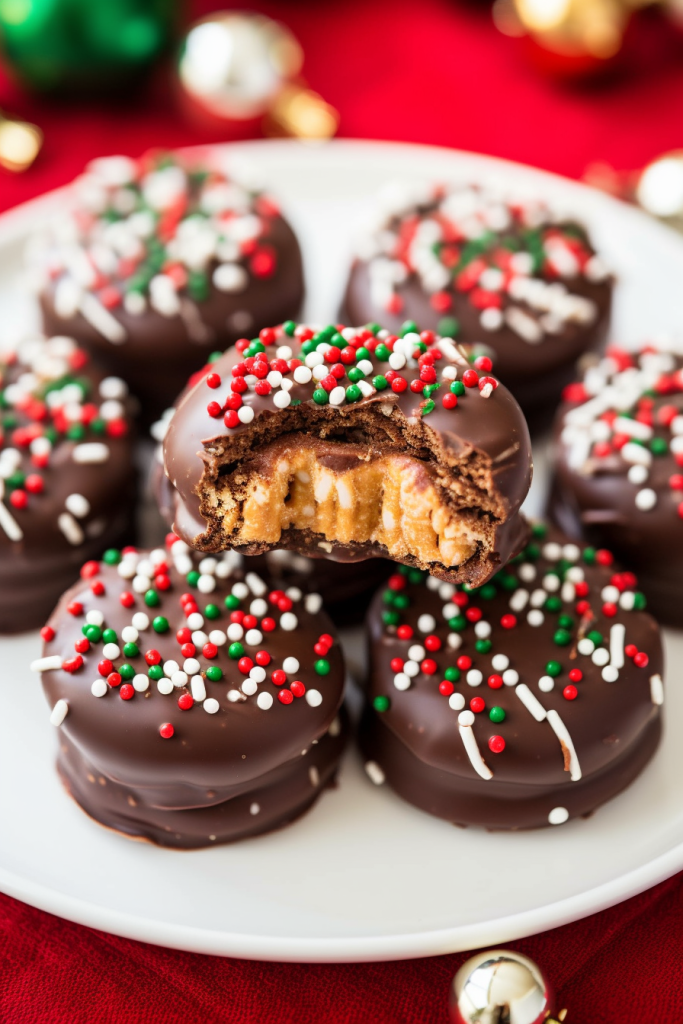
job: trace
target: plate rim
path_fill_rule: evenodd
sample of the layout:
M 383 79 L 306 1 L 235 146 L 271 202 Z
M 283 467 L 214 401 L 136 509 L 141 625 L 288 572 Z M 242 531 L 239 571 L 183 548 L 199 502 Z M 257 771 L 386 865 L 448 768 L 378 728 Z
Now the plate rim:
M 648 862 L 585 891 L 539 907 L 535 907 L 498 918 L 424 931 L 337 937 L 306 937 L 270 936 L 204 928 L 191 925 L 157 921 L 152 918 L 118 910 L 71 895 L 0 867 L 0 890 L 11 897 L 75 923 L 139 941 L 181 950 L 253 960 L 312 963 L 386 961 L 445 954 L 506 942 L 576 921 L 634 896 L 672 876 L 683 867 L 683 841 Z M 649 217 L 642 211 L 584 183 L 541 168 L 505 158 L 443 146 L 387 140 L 346 138 L 331 140 L 312 152 L 346 152 L 349 156 L 372 152 L 380 154 L 408 152 L 434 155 L 501 170 L 512 168 L 607 205 L 658 233 L 662 241 L 682 251 L 683 240 L 672 228 Z M 35 213 L 57 201 L 70 187 L 67 183 L 0 213 L 0 245 L 20 241 Z M 219 150 L 227 152 L 307 153 L 302 143 L 289 139 L 261 139 L 181 147 L 181 152 L 194 153 Z M 399 162 L 396 175 L 402 174 Z

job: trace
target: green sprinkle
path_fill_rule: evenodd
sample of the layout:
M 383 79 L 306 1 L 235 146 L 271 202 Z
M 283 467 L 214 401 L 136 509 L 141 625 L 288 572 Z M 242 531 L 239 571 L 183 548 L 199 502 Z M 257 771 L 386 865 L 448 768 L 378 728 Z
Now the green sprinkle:
M 495 723 L 500 723 L 505 720 L 506 716 L 504 709 L 497 706 L 495 706 L 490 709 L 489 716 L 490 720 Z
M 346 397 L 347 401 L 352 402 L 356 402 L 362 398 L 362 393 L 360 389 L 355 383 L 350 386 L 346 388 Z
M 301 351 L 304 356 L 307 355 L 316 350 L 316 344 L 311 338 L 303 343 L 301 347 Z
M 562 671 L 562 667 L 560 663 L 551 659 L 546 665 L 545 669 L 547 674 L 552 677 L 556 677 L 560 675 Z
M 66 437 L 71 440 L 81 441 L 85 436 L 85 427 L 81 423 L 77 424 L 73 424 L 66 430 Z
M 650 443 L 650 449 L 653 455 L 660 456 L 667 454 L 668 450 L 668 446 L 667 441 L 663 438 L 654 437 Z
M 547 526 L 542 523 L 534 523 L 532 526 L 532 535 L 537 539 L 543 539 L 547 534 Z
M 120 563 L 122 557 L 120 551 L 112 548 L 105 551 L 102 557 L 102 559 L 106 564 L 111 565 L 115 565 Z
M 373 701 L 373 706 L 376 711 L 382 713 L 388 711 L 390 707 L 390 701 L 389 697 L 385 696 L 376 696 Z
M 323 388 L 317 388 L 313 393 L 312 397 L 314 402 L 319 405 L 324 405 L 328 404 L 329 400 L 329 396 L 327 391 Z
M 381 375 L 376 375 L 372 381 L 374 387 L 379 391 L 386 389 L 388 386 L 388 382 L 385 376 Z
M 118 637 L 116 631 L 110 628 L 104 628 L 102 635 L 102 639 L 105 644 L 112 643 L 117 643 Z
M 419 329 L 417 325 L 414 321 L 410 320 L 406 320 L 402 325 L 399 332 L 400 337 L 404 338 L 406 334 L 411 333 L 419 333 Z
M 224 603 L 227 609 L 231 611 L 236 610 L 239 606 L 240 600 L 236 595 L 230 594 L 224 598 Z
M 409 583 L 416 585 L 424 582 L 427 575 L 427 573 L 417 569 L 409 567 L 408 572 L 408 579 Z
M 433 411 L 435 407 L 435 403 L 432 399 L 428 399 L 421 407 L 421 412 L 422 416 L 429 415 Z
M 360 380 L 364 378 L 364 373 L 357 367 L 351 367 L 347 373 L 348 378 L 355 384 Z
M 558 612 L 562 607 L 562 603 L 561 599 L 555 595 L 552 595 L 547 598 L 544 607 L 548 612 Z
M 150 589 L 145 592 L 144 599 L 145 604 L 149 607 L 154 607 L 160 605 L 160 598 L 155 589 Z
M 475 643 L 475 648 L 478 653 L 485 654 L 490 651 L 492 646 L 492 642 L 488 639 L 478 639 Z
M 152 622 L 152 626 L 155 632 L 160 633 L 165 633 L 170 629 L 168 619 L 163 616 L 156 616 Z
M 455 380 L 450 383 L 450 391 L 457 396 L 461 396 L 465 394 L 465 387 L 462 381 Z
M 195 587 L 199 579 L 200 573 L 196 570 L 192 570 L 186 574 L 186 582 L 191 586 Z
M 214 620 L 220 617 L 221 612 L 219 607 L 215 604 L 208 604 L 204 610 L 204 614 L 209 620 Z
M 139 650 L 138 645 L 132 642 L 124 643 L 123 653 L 126 658 L 133 658 L 139 656 Z
M 21 487 L 25 484 L 25 474 L 17 470 L 5 479 L 5 485 L 10 491 Z
M 220 681 L 223 677 L 223 671 L 219 666 L 215 665 L 210 665 L 206 670 L 206 676 L 210 681 L 215 682 Z
M 601 633 L 596 630 L 592 630 L 587 634 L 587 638 L 591 640 L 598 647 L 603 641 L 603 637 Z
M 645 609 L 647 605 L 646 596 L 641 592 L 634 592 L 634 609 L 641 610 Z
M 102 638 L 102 630 L 97 625 L 88 624 L 83 627 L 82 631 L 85 637 L 92 643 L 98 643 Z
M 385 610 L 382 614 L 382 618 L 385 625 L 390 626 L 394 626 L 399 624 L 401 619 L 400 613 L 396 611 L 389 610 Z
M 365 325 L 365 329 L 369 330 L 373 335 L 377 335 L 378 332 L 382 329 L 380 324 L 374 323 L 375 322 L 371 322 Z
M 205 302 L 209 295 L 209 283 L 207 274 L 202 271 L 191 271 L 188 273 L 187 286 L 187 290 L 191 298 L 197 302 Z
M 150 667 L 148 671 L 148 677 L 153 680 L 157 681 L 162 678 L 164 674 L 163 669 L 161 665 L 157 664 Z
M 390 350 L 383 342 L 377 345 L 375 352 L 375 357 L 380 361 L 388 361 L 391 354 Z
M 240 659 L 244 654 L 244 648 L 242 644 L 238 642 L 234 642 L 230 644 L 228 650 L 228 654 L 231 659 L 236 660 Z
M 330 670 L 330 665 L 328 661 L 324 658 L 320 658 L 315 662 L 314 667 L 315 671 L 318 675 L 325 676 L 329 674 Z
M 123 680 L 128 680 L 133 678 L 136 673 L 134 667 L 128 663 L 124 663 L 119 667 L 117 671 L 121 676 Z
M 399 593 L 395 596 L 394 601 L 394 607 L 402 610 L 407 609 L 410 605 L 410 599 L 408 595 Z
M 529 560 L 533 561 L 537 560 L 540 556 L 540 550 L 539 546 L 533 543 L 529 543 L 524 552 L 524 557 Z
M 571 641 L 571 633 L 567 630 L 562 628 L 555 631 L 553 638 L 555 644 L 559 646 L 567 646 Z
M 454 317 L 444 317 L 439 320 L 437 327 L 437 333 L 442 336 L 455 338 L 459 331 L 459 321 Z
M 496 586 L 492 583 L 487 583 L 480 588 L 478 592 L 482 599 L 489 600 L 495 597 L 497 592 Z
M 460 670 L 454 666 L 448 666 L 445 670 L 444 674 L 444 678 L 450 682 L 457 682 L 460 680 L 461 674 Z
M 356 350 L 356 359 L 359 363 L 362 360 L 371 360 L 371 354 L 369 350 L 362 345 L 360 348 Z
M 284 333 L 291 337 L 294 335 L 297 326 L 295 322 L 290 320 L 284 322 L 282 326 Z
M 567 630 L 571 629 L 574 625 L 574 621 L 572 617 L 567 615 L 560 615 L 558 619 L 558 627 Z
M 517 579 L 512 573 L 502 572 L 495 577 L 495 581 L 502 587 L 502 589 L 508 592 L 513 592 L 518 588 L 519 584 Z
M 586 547 L 583 552 L 583 559 L 585 563 L 590 565 L 594 564 L 596 556 L 596 549 L 593 547 Z
M 463 630 L 467 626 L 467 622 L 464 616 L 458 615 L 448 620 L 448 624 L 449 628 L 453 631 L 459 631 Z
M 219 359 L 220 359 L 223 353 L 219 351 L 213 351 L 209 356 L 207 361 L 210 365 L 214 363 Z

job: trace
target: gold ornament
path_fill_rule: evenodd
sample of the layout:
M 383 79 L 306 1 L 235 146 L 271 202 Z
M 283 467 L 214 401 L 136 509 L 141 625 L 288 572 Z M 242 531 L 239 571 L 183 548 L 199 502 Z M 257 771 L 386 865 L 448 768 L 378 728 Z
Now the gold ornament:
M 452 984 L 450 1005 L 452 1024 L 560 1024 L 566 1019 L 566 1010 L 562 1010 L 556 1017 L 551 1016 L 551 998 L 549 984 L 537 965 L 529 958 L 510 950 L 491 950 L 476 955 L 465 962 L 456 974 Z
M 185 38 L 178 64 L 180 86 L 197 107 L 219 121 L 246 124 L 262 118 L 268 134 L 286 134 L 308 139 L 326 139 L 335 134 L 339 120 L 337 112 L 316 93 L 306 87 L 299 77 L 303 63 L 303 51 L 292 33 L 280 23 L 259 14 L 223 11 L 203 18 L 190 28 Z
M 43 135 L 40 129 L 35 125 L 8 117 L 0 113 L 0 166 L 15 173 L 26 169 L 32 164 L 41 148 L 43 140 Z

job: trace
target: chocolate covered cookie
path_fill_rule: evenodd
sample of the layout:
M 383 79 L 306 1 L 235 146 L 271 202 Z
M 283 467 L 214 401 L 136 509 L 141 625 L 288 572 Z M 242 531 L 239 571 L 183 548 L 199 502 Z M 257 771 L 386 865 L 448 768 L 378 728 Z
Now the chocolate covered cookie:
M 45 330 L 49 333 L 68 333 L 90 350 L 107 372 L 120 374 L 144 401 L 144 413 L 150 421 L 177 397 L 190 375 L 212 350 L 222 349 L 268 324 L 297 315 L 304 295 L 302 263 L 297 239 L 272 198 L 231 178 L 220 165 L 177 154 L 151 154 L 137 161 L 121 157 L 94 160 L 72 187 L 63 211 L 30 246 L 29 261 L 35 272 Z
M 588 814 L 629 785 L 652 757 L 660 738 L 663 697 L 661 636 L 654 620 L 643 610 L 644 600 L 633 573 L 618 571 L 608 550 L 582 547 L 539 524 L 528 547 L 483 587 L 476 589 L 444 583 L 412 569 L 399 569 L 375 598 L 369 615 L 370 659 L 366 709 L 359 734 L 369 776 L 374 783 L 386 782 L 402 797 L 426 812 L 460 825 L 476 825 L 492 829 L 519 829 L 553 825 Z
M 555 403 L 579 356 L 601 344 L 608 329 L 613 281 L 582 225 L 556 212 L 542 200 L 518 197 L 493 187 L 397 185 L 386 188 L 379 198 L 374 223 L 360 241 L 346 290 L 343 315 L 352 323 L 380 321 L 397 333 L 404 320 L 452 336 L 465 345 L 482 346 L 492 359 L 495 371 L 527 412 Z
M 174 529 L 191 547 L 207 553 L 232 548 L 251 555 L 280 547 L 346 561 L 389 556 L 454 581 L 483 582 L 523 544 L 527 525 L 517 513 L 531 482 L 531 451 L 527 424 L 515 400 L 493 375 L 473 369 L 452 340 L 429 332 L 394 335 L 385 330 L 330 326 L 318 329 L 288 322 L 226 352 L 180 401 L 163 440 L 165 472 L 176 491 Z
M 136 476 L 132 463 L 131 406 L 125 382 L 92 370 L 87 353 L 68 337 L 29 337 L 0 353 L 0 632 L 15 633 L 40 627 L 64 590 L 77 578 L 81 564 L 106 547 L 134 535 Z
M 65 594 L 43 631 L 44 651 L 31 668 L 41 673 L 53 724 L 59 727 L 58 771 L 68 791 L 92 818 L 119 832 L 170 847 L 200 847 L 256 835 L 287 824 L 305 811 L 334 779 L 345 741 L 345 718 L 339 717 L 344 680 L 343 655 L 319 596 L 237 567 L 233 555 L 199 559 L 179 540 L 166 548 L 145 552 L 111 550 L 81 568 L 81 581 Z
M 589 368 L 582 381 L 568 387 L 556 421 L 555 472 L 549 503 L 549 514 L 567 533 L 610 548 L 637 573 L 651 611 L 664 623 L 683 626 L 683 346 L 667 341 L 632 352 L 611 348 L 604 359 Z

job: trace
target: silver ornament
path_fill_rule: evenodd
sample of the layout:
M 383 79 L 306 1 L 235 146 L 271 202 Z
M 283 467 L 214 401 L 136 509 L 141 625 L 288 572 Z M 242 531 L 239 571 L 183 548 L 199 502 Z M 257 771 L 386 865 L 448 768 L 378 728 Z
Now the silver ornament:
M 451 1016 L 454 1024 L 547 1024 L 554 1019 L 550 1017 L 551 997 L 548 983 L 538 966 L 529 958 L 511 950 L 492 950 L 478 954 L 466 961 L 455 975 L 451 991 Z M 557 1019 L 564 1020 L 564 1011 Z

